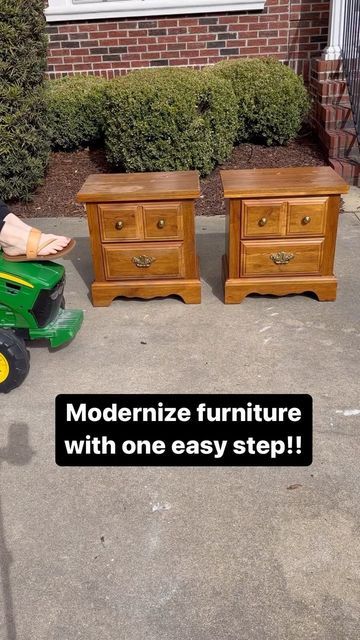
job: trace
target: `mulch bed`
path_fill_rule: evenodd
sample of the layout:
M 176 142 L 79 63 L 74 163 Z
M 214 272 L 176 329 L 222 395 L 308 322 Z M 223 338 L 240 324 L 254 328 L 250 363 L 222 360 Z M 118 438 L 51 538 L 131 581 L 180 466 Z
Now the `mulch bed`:
M 52 154 L 45 182 L 35 193 L 31 202 L 27 203 L 16 203 L 11 206 L 11 210 L 20 217 L 39 217 L 80 216 L 84 215 L 83 206 L 75 203 L 75 196 L 89 174 L 109 172 L 103 150 L 84 150 L 71 153 L 58 152 Z M 202 195 L 197 204 L 197 215 L 217 215 L 225 213 L 225 206 L 222 195 L 220 179 L 220 169 L 234 169 L 257 168 L 315 165 L 325 165 L 326 161 L 314 137 L 310 134 L 305 134 L 284 147 L 268 147 L 251 144 L 242 144 L 236 147 L 228 161 L 221 167 L 216 168 L 208 177 L 202 180 Z

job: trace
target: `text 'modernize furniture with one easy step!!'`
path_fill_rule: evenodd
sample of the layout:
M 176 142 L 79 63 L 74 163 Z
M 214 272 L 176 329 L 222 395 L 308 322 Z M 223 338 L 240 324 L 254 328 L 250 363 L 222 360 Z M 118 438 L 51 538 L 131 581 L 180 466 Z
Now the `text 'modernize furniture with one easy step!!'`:
M 180 172 L 163 172 L 128 174 L 97 174 L 89 176 L 77 196 L 77 201 L 85 203 L 88 219 L 95 278 L 92 288 L 92 299 L 94 306 L 107 306 L 118 296 L 149 298 L 177 294 L 187 303 L 201 303 L 201 285 L 199 277 L 195 241 L 194 203 L 200 194 L 199 177 L 196 171 Z
M 240 303 L 249 293 L 284 295 L 292 293 L 314 292 L 320 301 L 330 301 L 336 298 L 337 281 L 333 273 L 333 268 L 340 201 L 340 195 L 350 189 L 343 179 L 329 166 L 239 170 L 225 170 L 220 173 L 227 207 L 226 253 L 223 257 L 223 275 L 225 291 L 225 303 Z

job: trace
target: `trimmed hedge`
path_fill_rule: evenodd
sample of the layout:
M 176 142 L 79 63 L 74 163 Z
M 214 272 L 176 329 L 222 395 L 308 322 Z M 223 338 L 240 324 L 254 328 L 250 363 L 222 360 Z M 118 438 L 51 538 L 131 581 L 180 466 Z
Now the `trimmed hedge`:
M 102 139 L 103 131 L 104 90 L 107 80 L 92 76 L 77 76 L 75 77 L 67 77 L 52 81 L 47 83 L 47 91 L 49 131 L 52 148 L 56 150 L 63 150 L 68 151 L 97 144 Z
M 46 40 L 42 0 L 2 0 L 0 11 L 0 196 L 4 199 L 27 198 L 42 180 L 48 159 L 50 138 L 52 149 L 72 150 L 105 142 L 108 162 L 123 171 L 153 171 L 198 169 L 204 176 L 230 156 L 235 141 L 253 140 L 273 144 L 284 144 L 296 135 L 309 108 L 309 98 L 302 79 L 290 69 L 276 60 L 267 58 L 223 62 L 201 71 L 184 68 L 173 68 L 137 71 L 112 81 L 90 76 L 78 76 L 47 82 L 44 91 L 44 74 L 46 66 Z
M 274 59 L 268 58 L 235 60 L 217 63 L 213 69 L 213 73 L 230 81 L 238 100 L 238 120 L 237 141 L 256 140 L 270 145 L 275 144 L 284 144 L 296 135 L 310 107 L 309 97 L 302 78 L 298 76 L 288 67 Z
M 44 4 L 42 0 L 2 0 L 0 11 L 0 198 L 7 200 L 16 198 L 25 199 L 42 181 L 47 163 L 49 151 L 48 137 L 46 125 L 47 117 L 43 83 L 46 61 L 47 39 L 45 33 Z
M 231 153 L 236 133 L 237 123 L 237 101 L 231 86 L 227 81 L 208 72 L 173 68 L 169 69 L 138 71 L 116 80 L 110 82 L 106 90 L 106 104 L 104 116 L 107 158 L 111 165 L 126 171 L 163 171 L 197 169 L 204 175 L 210 172 L 217 162 L 223 162 Z

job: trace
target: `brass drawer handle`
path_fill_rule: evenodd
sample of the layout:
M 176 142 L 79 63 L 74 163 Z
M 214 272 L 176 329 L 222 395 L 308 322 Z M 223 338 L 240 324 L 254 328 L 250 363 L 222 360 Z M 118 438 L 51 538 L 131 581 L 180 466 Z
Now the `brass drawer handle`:
M 157 259 L 152 257 L 144 255 L 139 255 L 141 256 L 135 256 L 132 258 L 132 262 L 134 263 L 136 267 L 141 268 L 147 268 L 151 266 L 151 264 Z
M 302 224 L 310 224 L 308 223 L 312 221 L 311 220 L 310 216 L 304 216 L 302 220 L 301 219 Z
M 266 217 L 262 217 L 260 220 L 259 218 L 258 225 L 261 227 L 265 226 L 267 223 L 267 219 Z
M 287 264 L 296 256 L 292 253 L 287 253 L 283 251 L 276 253 L 270 255 L 270 259 L 276 264 Z
M 163 229 L 165 226 L 165 220 L 163 219 L 159 219 L 158 223 L 157 221 L 157 226 L 159 229 Z
M 121 220 L 120 220 L 116 222 L 115 227 L 119 231 L 123 229 L 124 225 L 123 221 Z

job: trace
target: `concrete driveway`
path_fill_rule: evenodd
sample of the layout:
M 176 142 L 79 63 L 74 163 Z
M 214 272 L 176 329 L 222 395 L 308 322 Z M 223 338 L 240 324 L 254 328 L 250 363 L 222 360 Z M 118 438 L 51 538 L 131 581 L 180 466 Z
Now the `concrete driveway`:
M 1 398 L 0 472 L 1 510 L 0 526 L 1 582 L 0 640 L 358 640 L 360 633 L 359 459 L 360 395 L 359 387 L 360 301 L 360 197 L 354 188 L 341 217 L 336 262 L 339 289 L 336 303 L 320 303 L 310 296 L 248 297 L 240 306 L 222 304 L 220 260 L 223 249 L 224 217 L 197 219 L 198 245 L 203 281 L 203 303 L 198 306 L 185 305 L 175 298 L 149 301 L 117 300 L 108 308 L 93 308 L 87 296 L 92 274 L 86 224 L 83 219 L 40 220 L 42 228 L 76 236 L 78 245 L 67 261 L 67 306 L 86 310 L 83 328 L 73 344 L 54 354 L 41 347 L 32 347 L 31 373 L 21 388 Z M 314 396 L 314 463 L 308 468 L 220 468 L 216 469 L 136 468 L 57 468 L 54 462 L 54 397 L 59 393 L 75 392 L 184 392 L 305 392 Z

